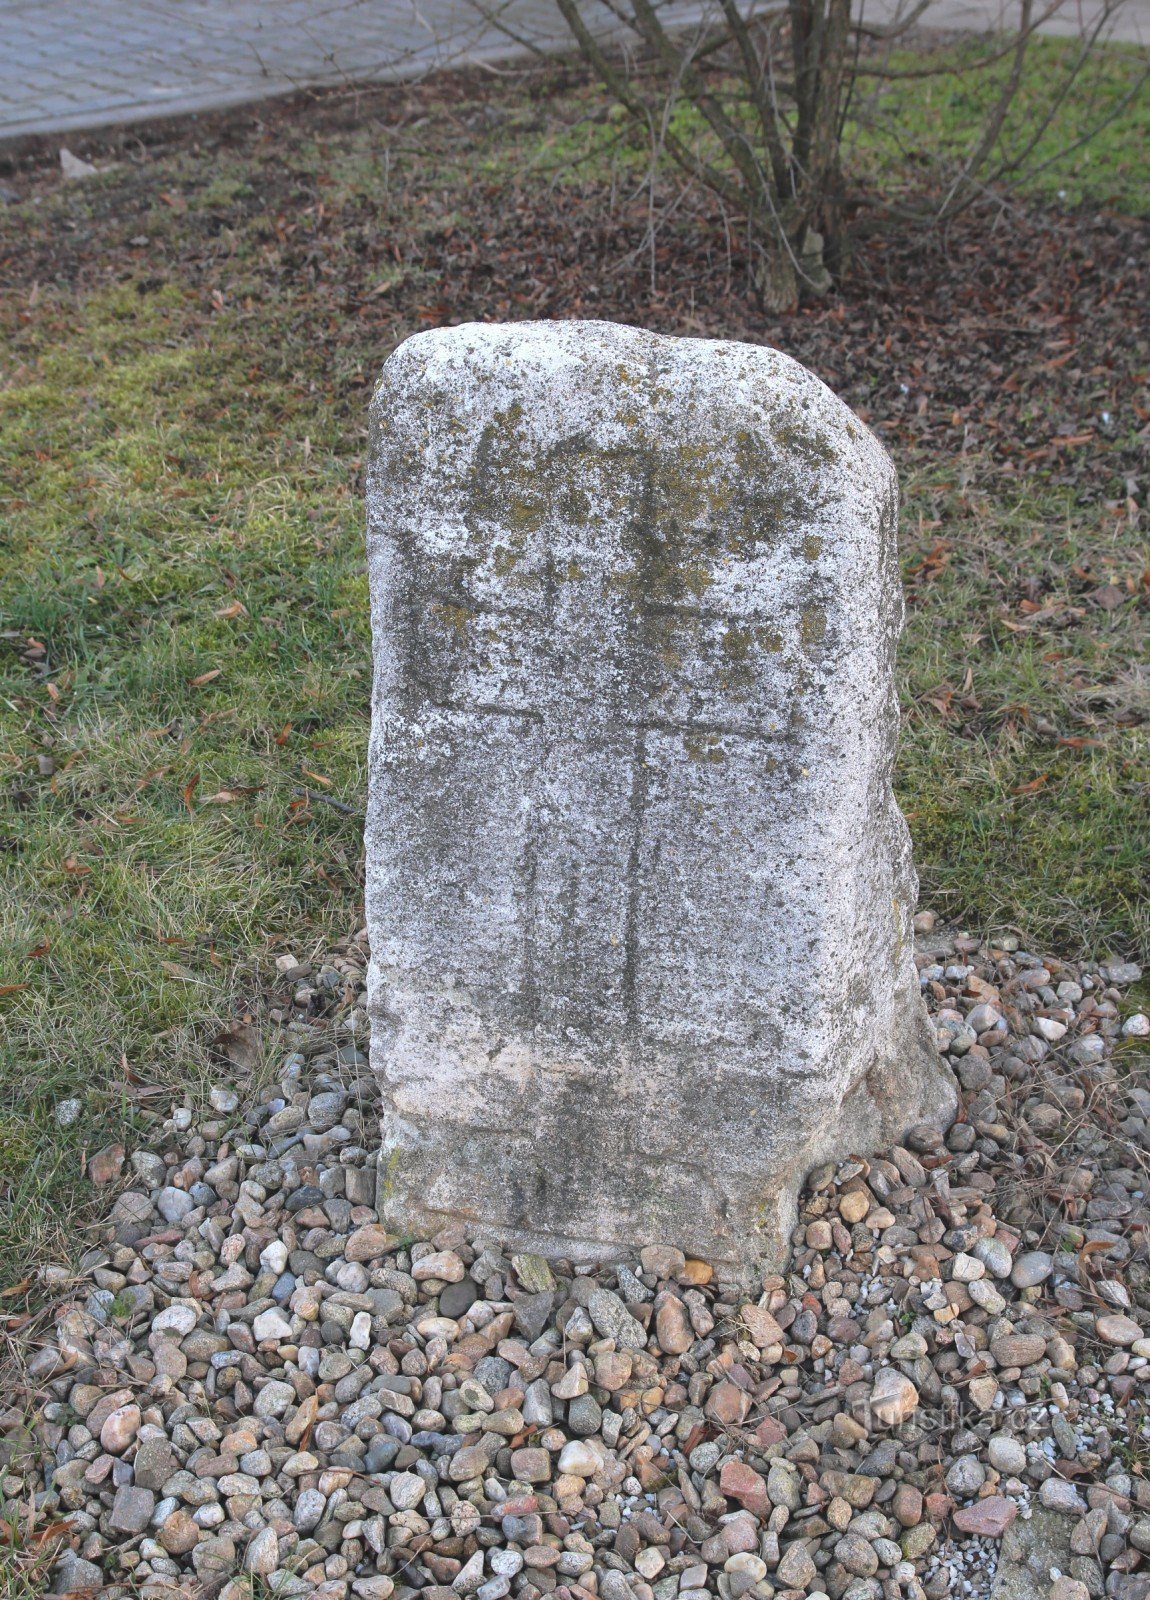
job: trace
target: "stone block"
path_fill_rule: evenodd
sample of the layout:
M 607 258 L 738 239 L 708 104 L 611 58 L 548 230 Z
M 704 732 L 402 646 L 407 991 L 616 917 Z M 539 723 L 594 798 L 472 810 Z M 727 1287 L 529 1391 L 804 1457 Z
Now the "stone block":
M 877 440 L 819 380 L 774 349 L 667 337 L 601 322 L 457 326 L 410 337 L 388 360 L 373 401 L 368 507 L 375 664 L 367 836 L 371 1057 L 385 1102 L 379 1209 L 388 1228 L 434 1230 L 450 1217 L 521 1249 L 591 1259 L 658 1242 L 745 1267 L 783 1258 L 802 1176 L 823 1159 L 880 1148 L 916 1122 L 947 1123 L 956 1096 L 935 1048 L 911 960 L 916 886 L 907 831 L 890 789 L 898 721 L 893 659 L 903 611 L 897 564 L 895 470 Z

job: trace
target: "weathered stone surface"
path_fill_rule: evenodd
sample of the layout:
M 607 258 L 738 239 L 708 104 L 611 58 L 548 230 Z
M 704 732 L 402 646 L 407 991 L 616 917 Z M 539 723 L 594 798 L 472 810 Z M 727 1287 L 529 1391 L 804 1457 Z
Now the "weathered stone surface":
M 897 488 L 889 459 L 863 425 L 814 377 L 773 349 L 657 336 L 601 322 L 440 329 L 408 339 L 388 362 L 374 400 L 368 531 L 376 665 L 367 850 L 373 1060 L 385 1101 L 380 1206 L 384 1222 L 404 1229 L 460 1215 L 525 1249 L 601 1256 L 668 1239 L 714 1261 L 782 1258 L 804 1171 L 842 1149 L 872 1150 L 918 1121 L 947 1121 L 955 1098 L 925 1019 L 910 955 L 916 880 L 890 781 L 897 725 L 892 656 L 902 616 L 895 547 Z

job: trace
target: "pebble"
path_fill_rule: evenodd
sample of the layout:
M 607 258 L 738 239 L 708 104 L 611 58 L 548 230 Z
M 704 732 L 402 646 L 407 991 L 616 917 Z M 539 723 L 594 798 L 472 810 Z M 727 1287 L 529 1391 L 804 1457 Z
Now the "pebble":
M 964 1455 L 955 1460 L 947 1472 L 945 1480 L 948 1488 L 952 1494 L 969 1497 L 975 1494 L 982 1486 L 986 1478 L 986 1470 L 976 1456 Z
M 152 1333 L 157 1335 L 170 1334 L 180 1338 L 192 1331 L 199 1319 L 199 1309 L 196 1305 L 181 1301 L 174 1301 L 151 1320 Z
M 424 1479 L 416 1474 L 403 1472 L 395 1474 L 391 1480 L 388 1489 L 389 1497 L 397 1509 L 402 1511 L 413 1510 L 422 1502 L 428 1490 L 428 1486 Z
M 663 1297 L 656 1311 L 656 1335 L 661 1349 L 667 1354 L 675 1355 L 684 1353 L 691 1347 L 695 1337 L 686 1308 L 677 1296 L 669 1294 Z
M 99 1441 L 102 1449 L 112 1455 L 120 1455 L 133 1443 L 141 1425 L 142 1415 L 139 1405 L 129 1403 L 116 1408 L 107 1417 L 99 1431 Z
M 1009 1334 L 993 1339 L 990 1344 L 990 1351 L 997 1365 L 1006 1368 L 1023 1368 L 1031 1366 L 1042 1359 L 1046 1350 L 1046 1341 L 1041 1335 Z
M 1044 1480 L 1039 1489 L 1039 1500 L 1044 1507 L 1070 1515 L 1081 1515 L 1086 1511 L 1087 1507 L 1074 1484 L 1055 1477 L 1049 1477 Z
M 557 1465 L 560 1474 L 569 1474 L 587 1478 L 594 1476 L 601 1466 L 601 1458 L 591 1445 L 577 1441 L 572 1441 L 564 1446 L 559 1455 Z
M 278 1539 L 275 1529 L 269 1526 L 257 1533 L 248 1546 L 244 1561 L 244 1568 L 254 1575 L 267 1577 L 276 1571 L 278 1564 Z
M 1108 1057 L 1124 1026 L 1107 975 L 963 939 L 919 961 L 924 987 L 963 1083 L 965 1120 L 944 1134 L 918 1126 L 896 1150 L 823 1164 L 805 1189 L 785 1271 L 744 1285 L 668 1242 L 593 1270 L 472 1242 L 462 1226 L 416 1242 L 395 1237 L 375 1214 L 376 1091 L 364 1059 L 362 938 L 290 981 L 311 995 L 286 1025 L 277 1083 L 213 1087 L 209 1122 L 188 1104 L 159 1115 L 74 1289 L 68 1272 L 49 1263 L 41 1281 L 61 1296 L 56 1341 L 32 1355 L 42 1395 L 33 1436 L 43 1467 L 21 1449 L 8 1458 L 2 1490 L 45 1518 L 72 1519 L 72 1550 L 57 1559 L 55 1591 L 105 1584 L 112 1595 L 214 1591 L 236 1600 L 250 1587 L 329 1600 L 704 1600 L 769 1600 L 772 1594 L 855 1600 L 928 1600 L 991 1593 L 998 1541 L 1037 1507 L 1075 1540 L 1064 1580 L 1124 1600 L 1150 1556 L 1150 1494 L 1124 1464 L 1150 1450 L 1137 1410 L 1150 1368 L 1139 1245 L 1149 1223 L 1139 1153 L 1150 1146 L 1150 1087 L 1129 1051 L 1118 1080 Z M 1066 1026 L 1064 1056 L 1033 1025 L 1046 1012 Z M 1113 1154 L 1085 1109 L 1093 1095 L 1108 1108 Z M 101 1167 L 118 1176 L 126 1155 L 111 1146 Z
M 1108 1344 L 1121 1347 L 1133 1345 L 1144 1337 L 1144 1331 L 1140 1325 L 1127 1316 L 1119 1314 L 1106 1314 L 1095 1318 L 1095 1331 L 1099 1339 Z
M 1035 1250 L 1016 1256 L 1010 1273 L 1011 1282 L 1017 1287 L 1022 1288 L 1034 1287 L 1044 1282 L 1049 1278 L 1054 1269 L 1053 1257 L 1046 1252 Z
M 955 1527 L 964 1533 L 985 1538 L 1000 1538 L 1017 1517 L 1019 1508 L 1016 1502 L 1008 1498 L 996 1495 L 986 1497 L 956 1511 L 953 1519 Z
M 429 1253 L 422 1257 L 413 1265 L 411 1275 L 417 1283 L 434 1279 L 446 1282 L 460 1282 L 465 1275 L 466 1267 L 459 1255 L 453 1249 Z
M 184 1555 L 192 1551 L 200 1540 L 201 1531 L 190 1513 L 182 1508 L 176 1508 L 165 1517 L 160 1527 L 158 1537 L 160 1544 L 169 1555 Z
M 1015 1436 L 1008 1434 L 996 1434 L 991 1436 L 987 1448 L 988 1461 L 995 1470 L 1007 1476 L 1018 1476 L 1025 1471 L 1027 1459 L 1025 1449 Z
M 169 1186 L 161 1189 L 155 1203 L 157 1209 L 163 1219 L 169 1223 L 176 1224 L 181 1221 L 195 1209 L 195 1202 L 190 1194 L 179 1188 Z
M 148 1526 L 155 1508 L 156 1501 L 154 1493 L 146 1489 L 123 1483 L 116 1492 L 109 1518 L 109 1527 L 114 1532 L 130 1535 L 142 1533 Z
M 973 1255 L 983 1263 L 987 1270 L 999 1279 L 1005 1279 L 1010 1276 L 1013 1264 L 1011 1253 L 1001 1241 L 995 1237 L 984 1237 L 977 1240 L 973 1248 Z
M 914 1384 L 895 1368 L 885 1367 L 879 1373 L 870 1394 L 870 1409 L 880 1426 L 890 1428 L 897 1427 L 913 1414 L 919 1404 L 919 1394 Z
M 268 1341 L 283 1342 L 291 1337 L 291 1321 L 280 1309 L 272 1308 L 257 1315 L 252 1321 L 252 1332 L 258 1342 Z
M 647 1338 L 646 1330 L 630 1313 L 619 1296 L 609 1289 L 599 1288 L 593 1290 L 587 1301 L 587 1308 L 596 1331 L 606 1338 L 613 1339 L 618 1349 L 642 1349 L 646 1348 Z

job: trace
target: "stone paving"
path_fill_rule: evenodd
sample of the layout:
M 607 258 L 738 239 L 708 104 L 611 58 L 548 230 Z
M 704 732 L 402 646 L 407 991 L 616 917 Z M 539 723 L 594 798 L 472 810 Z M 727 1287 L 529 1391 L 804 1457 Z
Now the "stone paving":
M 0 0 L 0 140 L 36 133 L 61 132 L 237 104 L 309 86 L 411 77 L 445 65 L 505 59 L 517 50 L 505 34 L 485 20 L 473 0 L 52 0 Z M 498 0 L 506 20 L 535 45 L 546 46 L 566 37 L 553 0 Z M 938 27 L 981 28 L 993 25 L 1003 12 L 998 0 L 934 0 L 922 22 Z M 1114 38 L 1150 43 L 1150 0 L 1125 0 L 1110 29 Z M 1075 31 L 1100 0 L 1067 0 L 1046 25 L 1049 31 Z M 867 17 L 881 22 L 896 0 L 871 0 Z M 699 4 L 675 1 L 676 16 L 698 15 Z

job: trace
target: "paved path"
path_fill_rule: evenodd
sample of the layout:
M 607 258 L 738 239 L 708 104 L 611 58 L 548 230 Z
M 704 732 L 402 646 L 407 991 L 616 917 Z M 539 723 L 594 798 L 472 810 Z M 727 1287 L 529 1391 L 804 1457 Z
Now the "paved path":
M 58 132 L 243 103 L 310 85 L 409 77 L 447 64 L 505 58 L 515 50 L 503 33 L 482 20 L 471 0 L 0 0 L 0 140 L 23 134 Z M 521 33 L 542 46 L 567 37 L 552 0 L 511 0 L 506 13 Z M 922 23 L 938 27 L 985 28 L 999 15 L 999 0 L 934 0 Z M 1150 44 L 1150 0 L 1124 0 L 1111 36 Z M 1050 31 L 1077 31 L 1080 13 L 1096 7 L 1100 0 L 1066 0 Z M 867 15 L 877 19 L 888 13 L 895 0 L 869 0 Z M 699 0 L 680 0 L 677 11 L 698 14 Z

